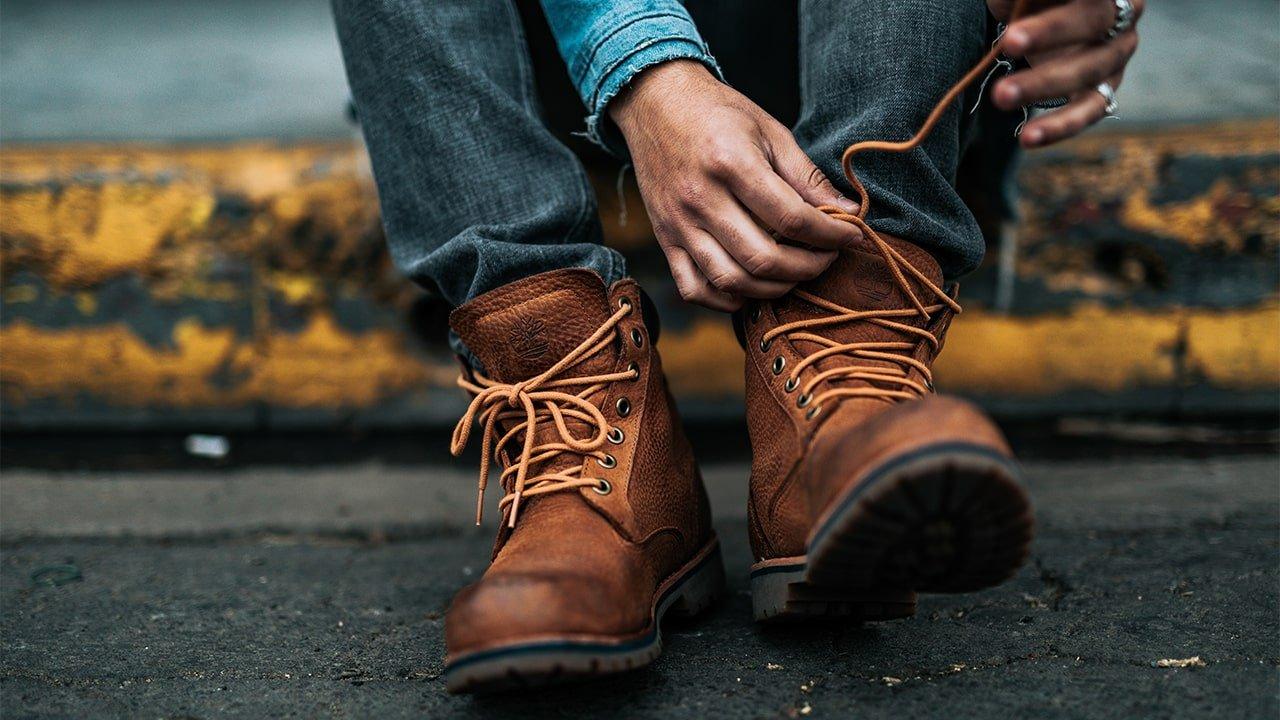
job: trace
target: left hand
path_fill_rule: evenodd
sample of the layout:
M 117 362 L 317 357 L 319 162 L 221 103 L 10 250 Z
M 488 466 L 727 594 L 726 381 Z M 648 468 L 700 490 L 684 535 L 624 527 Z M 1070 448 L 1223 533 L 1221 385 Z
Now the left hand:
M 1126 66 L 1137 48 L 1136 22 L 1145 7 L 1145 0 L 1133 0 L 1135 26 L 1111 39 L 1107 39 L 1107 32 L 1116 22 L 1115 0 L 1032 0 L 1030 12 L 1008 26 L 1001 40 L 1002 50 L 1010 57 L 1025 58 L 1031 66 L 1000 80 L 993 89 L 993 100 L 998 107 L 1009 111 L 1040 101 L 1063 97 L 1069 100 L 1068 104 L 1028 121 L 1020 137 L 1023 147 L 1042 147 L 1076 135 L 1104 117 L 1105 100 L 1095 87 L 1104 81 L 1118 89 Z M 987 0 L 995 18 L 1006 20 L 1015 0 Z

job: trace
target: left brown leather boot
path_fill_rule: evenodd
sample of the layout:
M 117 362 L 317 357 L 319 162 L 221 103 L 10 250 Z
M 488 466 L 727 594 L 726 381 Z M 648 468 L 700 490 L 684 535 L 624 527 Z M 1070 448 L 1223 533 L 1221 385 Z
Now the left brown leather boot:
M 958 305 L 943 289 L 940 268 L 928 253 L 902 240 L 865 230 L 867 238 L 857 250 L 844 252 L 822 276 L 778 300 L 752 304 L 740 324 L 746 347 L 747 408 L 753 453 L 749 514 L 751 541 L 756 561 L 751 570 L 754 612 L 757 620 L 839 614 L 874 621 L 913 614 L 916 591 L 965 592 L 998 583 L 1022 564 L 1031 536 L 1031 514 L 1012 454 L 997 427 L 973 404 L 934 395 L 931 368 Z
M 650 663 L 662 650 L 658 624 L 668 611 L 690 614 L 706 608 L 724 587 L 723 569 L 702 482 L 665 382 L 652 328 L 643 317 L 640 288 L 630 279 L 608 287 L 590 270 L 566 269 L 541 274 L 492 290 L 455 310 L 449 322 L 485 369 L 467 368 L 460 383 L 474 398 L 454 434 L 455 454 L 465 445 L 474 423 L 482 434 L 481 503 L 490 460 L 501 461 L 502 521 L 491 564 L 482 578 L 456 595 L 446 617 L 446 685 L 451 692 L 483 691 L 628 670 Z

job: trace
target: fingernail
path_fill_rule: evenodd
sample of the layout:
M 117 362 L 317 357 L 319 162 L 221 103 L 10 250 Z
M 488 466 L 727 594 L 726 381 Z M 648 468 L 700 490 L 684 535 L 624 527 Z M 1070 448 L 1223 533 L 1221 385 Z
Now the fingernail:
M 1038 128 L 1030 128 L 1025 131 L 1023 135 L 1029 145 L 1037 145 L 1041 143 L 1044 135 L 1042 130 Z
M 850 214 L 856 214 L 858 209 L 857 203 L 843 196 L 840 196 L 832 203 L 842 210 Z
M 1002 102 L 1011 107 L 1019 105 L 1022 97 L 1022 90 L 1015 83 L 1009 82 L 1005 82 L 998 86 L 997 91 Z
M 1030 37 L 1025 31 L 1020 28 L 1012 28 L 1005 33 L 1004 38 L 1004 47 L 1009 51 L 1015 53 L 1021 53 L 1025 51 L 1030 43 Z

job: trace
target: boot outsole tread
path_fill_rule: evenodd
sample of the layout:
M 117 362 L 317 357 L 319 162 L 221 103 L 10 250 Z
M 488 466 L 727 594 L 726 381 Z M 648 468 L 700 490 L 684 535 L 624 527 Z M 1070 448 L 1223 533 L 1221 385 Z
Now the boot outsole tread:
M 1029 552 L 1035 520 L 1015 462 L 987 448 L 958 442 L 926 447 L 881 463 L 864 481 L 833 503 L 834 508 L 819 523 L 804 557 L 795 558 L 785 582 L 764 580 L 765 564 L 757 564 L 752 577 L 753 603 L 757 620 L 844 616 L 870 621 L 907 617 L 914 612 L 914 592 L 964 593 L 996 585 L 1015 574 Z M 827 604 L 801 602 L 800 597 L 827 596 Z

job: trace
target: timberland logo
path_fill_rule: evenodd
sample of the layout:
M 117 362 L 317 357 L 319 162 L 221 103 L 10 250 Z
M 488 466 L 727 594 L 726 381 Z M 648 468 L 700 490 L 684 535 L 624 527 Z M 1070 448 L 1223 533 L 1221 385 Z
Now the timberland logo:
M 878 304 L 886 300 L 893 291 L 894 287 L 894 279 L 887 264 L 879 257 L 863 253 L 858 262 L 864 269 L 864 276 L 858 283 L 858 291 L 862 298 L 870 304 Z
M 516 356 L 525 361 L 533 361 L 545 355 L 549 349 L 549 343 L 543 338 L 544 324 L 542 320 L 534 318 L 518 318 L 509 333 L 508 338 Z

